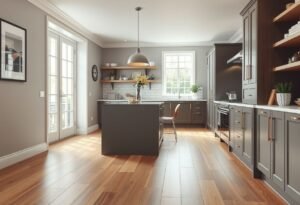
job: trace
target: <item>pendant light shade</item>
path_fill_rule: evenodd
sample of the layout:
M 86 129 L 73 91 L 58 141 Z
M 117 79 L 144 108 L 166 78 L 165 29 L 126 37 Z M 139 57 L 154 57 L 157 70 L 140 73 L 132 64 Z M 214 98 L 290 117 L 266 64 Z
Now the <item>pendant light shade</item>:
M 135 10 L 137 11 L 138 15 L 138 37 L 137 48 L 137 52 L 133 54 L 129 57 L 127 65 L 128 64 L 130 66 L 149 66 L 149 62 L 146 56 L 141 53 L 139 45 L 139 13 L 142 9 L 141 7 L 137 7 Z

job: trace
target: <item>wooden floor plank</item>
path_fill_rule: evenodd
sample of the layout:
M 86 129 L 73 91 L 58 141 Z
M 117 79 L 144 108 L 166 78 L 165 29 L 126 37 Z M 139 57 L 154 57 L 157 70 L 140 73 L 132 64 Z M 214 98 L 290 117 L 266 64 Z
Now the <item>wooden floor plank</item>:
M 101 156 L 101 132 L 96 132 L 89 135 L 73 137 L 51 145 L 48 152 L 44 153 L 0 171 L 0 204 L 11 205 L 55 204 L 92 205 L 96 204 L 111 205 L 170 205 L 220 205 L 280 205 L 285 204 L 262 180 L 253 179 L 250 171 L 237 159 L 227 151 L 226 146 L 217 139 L 212 132 L 205 129 L 193 128 L 178 128 L 178 142 L 176 143 L 173 135 L 167 136 L 160 150 L 160 156 Z

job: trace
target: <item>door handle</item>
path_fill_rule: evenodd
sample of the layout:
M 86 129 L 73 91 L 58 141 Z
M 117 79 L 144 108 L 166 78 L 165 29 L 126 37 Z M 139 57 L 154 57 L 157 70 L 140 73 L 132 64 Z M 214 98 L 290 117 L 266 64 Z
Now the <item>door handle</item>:
M 268 129 L 267 140 L 270 141 L 271 141 L 271 122 L 272 118 L 270 116 L 268 119 Z

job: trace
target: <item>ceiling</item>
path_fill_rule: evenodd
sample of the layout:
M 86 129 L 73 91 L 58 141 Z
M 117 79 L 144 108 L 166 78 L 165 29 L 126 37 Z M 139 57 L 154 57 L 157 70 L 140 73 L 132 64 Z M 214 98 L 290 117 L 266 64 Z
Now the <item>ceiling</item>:
M 141 13 L 141 42 L 148 44 L 197 44 L 213 42 L 226 42 L 242 25 L 242 20 L 239 13 L 250 0 L 83 0 L 47 0 L 84 27 L 90 32 L 99 36 L 105 45 L 129 44 L 136 42 L 137 36 L 137 15 L 134 9 L 138 5 L 144 8 Z

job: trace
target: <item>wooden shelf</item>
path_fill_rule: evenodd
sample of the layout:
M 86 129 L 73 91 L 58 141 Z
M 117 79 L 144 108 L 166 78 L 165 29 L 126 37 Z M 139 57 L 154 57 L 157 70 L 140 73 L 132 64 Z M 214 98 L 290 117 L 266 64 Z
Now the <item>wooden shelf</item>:
M 300 32 L 298 33 L 293 35 L 287 38 L 281 40 L 277 42 L 273 45 L 274 48 L 279 47 L 299 47 L 300 45 Z
M 134 83 L 137 81 L 133 80 L 101 80 L 101 83 Z M 150 80 L 147 82 L 152 83 L 158 83 L 161 81 L 157 80 Z
M 131 83 L 133 84 L 137 81 L 133 80 L 101 80 L 101 83 L 110 83 L 113 90 L 114 88 L 114 84 L 117 83 Z M 162 81 L 156 80 L 150 80 L 148 81 L 149 89 L 151 89 L 152 85 L 152 83 L 159 83 Z
M 287 71 L 300 71 L 300 61 L 298 61 L 296 62 L 280 66 L 277 67 L 273 69 L 274 72 Z
M 101 70 L 141 70 L 145 69 L 150 70 L 154 70 L 158 68 L 155 66 L 147 66 L 137 67 L 123 66 L 119 66 L 117 67 L 102 67 Z
M 273 19 L 273 22 L 281 22 L 292 21 L 296 21 L 300 20 L 300 3 L 295 3 L 294 5 L 284 11 Z

